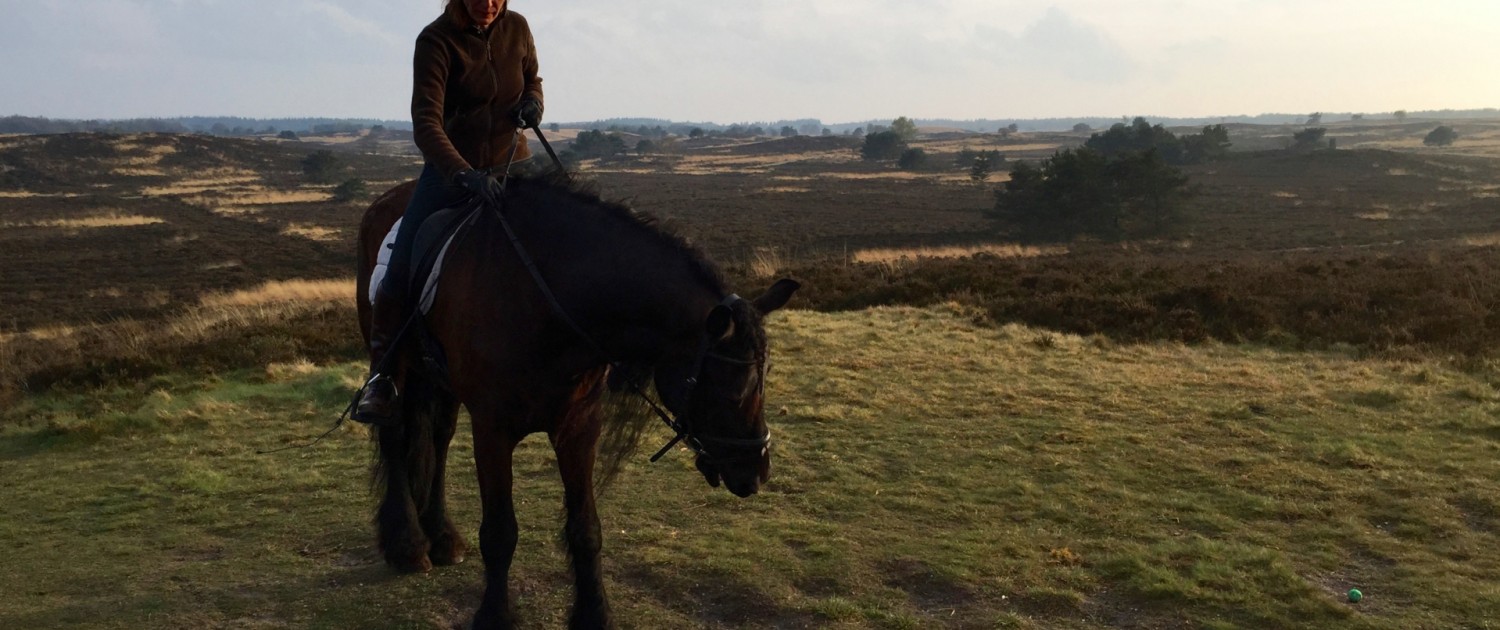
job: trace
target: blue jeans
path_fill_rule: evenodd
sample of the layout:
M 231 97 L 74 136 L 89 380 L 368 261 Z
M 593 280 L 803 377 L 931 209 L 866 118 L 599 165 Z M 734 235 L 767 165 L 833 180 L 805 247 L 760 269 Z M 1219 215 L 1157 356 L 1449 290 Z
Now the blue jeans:
M 447 183 L 437 168 L 427 162 L 419 176 L 416 188 L 403 215 L 402 221 L 393 244 L 386 274 L 379 291 L 389 296 L 399 296 L 403 301 L 411 284 L 411 255 L 415 239 L 422 223 L 435 212 L 458 204 L 467 199 L 470 193 L 460 186 Z

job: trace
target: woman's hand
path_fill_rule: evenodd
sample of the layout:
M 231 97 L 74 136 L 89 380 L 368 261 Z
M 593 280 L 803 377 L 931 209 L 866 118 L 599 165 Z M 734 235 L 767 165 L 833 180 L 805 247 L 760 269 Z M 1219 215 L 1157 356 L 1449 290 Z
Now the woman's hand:
M 515 117 L 518 126 L 523 129 L 534 128 L 540 125 L 542 114 L 542 106 L 536 99 L 527 97 L 522 99 L 512 111 Z
M 458 184 L 491 205 L 499 205 L 503 196 L 503 188 L 493 175 L 472 169 L 466 169 L 457 173 L 454 178 Z

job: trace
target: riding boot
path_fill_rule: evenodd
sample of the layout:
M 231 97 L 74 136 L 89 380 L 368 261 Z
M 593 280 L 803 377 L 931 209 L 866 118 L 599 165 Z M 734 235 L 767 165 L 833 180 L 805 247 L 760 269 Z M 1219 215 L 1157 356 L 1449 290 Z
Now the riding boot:
M 370 379 L 364 387 L 360 401 L 351 417 L 358 422 L 379 426 L 388 426 L 396 423 L 398 394 L 393 377 L 396 373 L 400 357 L 395 345 L 407 314 L 403 297 L 399 291 L 383 286 L 378 288 L 373 307 L 370 343 L 371 361 Z

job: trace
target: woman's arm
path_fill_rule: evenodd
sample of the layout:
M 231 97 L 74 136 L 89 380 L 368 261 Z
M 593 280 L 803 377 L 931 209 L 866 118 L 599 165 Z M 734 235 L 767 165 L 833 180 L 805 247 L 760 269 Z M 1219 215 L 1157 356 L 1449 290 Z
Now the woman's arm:
M 522 100 L 531 99 L 535 101 L 539 107 L 543 106 L 542 78 L 538 76 L 539 66 L 535 44 L 528 24 L 526 30 L 526 54 L 522 61 L 524 84 L 522 96 Z
M 446 181 L 451 181 L 454 174 L 471 167 L 453 144 L 445 131 L 444 107 L 450 64 L 449 52 L 436 37 L 424 32 L 417 40 L 413 62 L 414 72 L 412 106 L 412 115 L 414 140 L 424 157 L 440 170 Z

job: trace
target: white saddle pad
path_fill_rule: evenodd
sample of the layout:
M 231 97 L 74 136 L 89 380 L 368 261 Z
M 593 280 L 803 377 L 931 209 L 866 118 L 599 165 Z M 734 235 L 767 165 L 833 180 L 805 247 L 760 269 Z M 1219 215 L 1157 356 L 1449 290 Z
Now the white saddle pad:
M 376 264 L 370 276 L 369 299 L 373 303 L 378 289 L 386 274 L 393 249 L 393 245 L 403 219 L 397 219 L 381 243 Z M 423 285 L 419 307 L 422 314 L 430 311 L 435 295 L 437 283 L 446 254 L 457 232 L 446 239 L 435 260 L 434 264 Z

